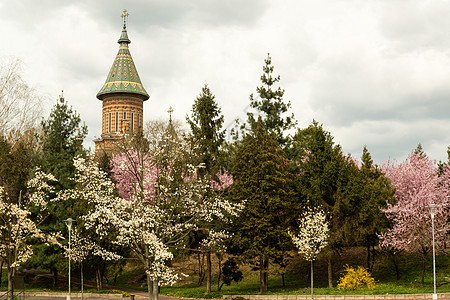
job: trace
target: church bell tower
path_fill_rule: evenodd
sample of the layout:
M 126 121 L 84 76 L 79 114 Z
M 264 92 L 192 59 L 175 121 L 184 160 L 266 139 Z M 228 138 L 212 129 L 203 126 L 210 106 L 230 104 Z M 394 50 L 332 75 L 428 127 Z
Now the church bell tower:
M 143 128 L 143 102 L 149 99 L 149 96 L 142 84 L 129 50 L 130 41 L 127 34 L 126 25 L 128 14 L 125 9 L 121 16 L 123 19 L 123 28 L 119 41 L 119 51 L 116 57 L 105 82 L 96 97 L 103 102 L 102 111 L 102 133 L 100 138 L 95 141 L 95 152 L 104 151 L 109 154 L 114 152 L 115 145 L 125 137 L 136 133 Z

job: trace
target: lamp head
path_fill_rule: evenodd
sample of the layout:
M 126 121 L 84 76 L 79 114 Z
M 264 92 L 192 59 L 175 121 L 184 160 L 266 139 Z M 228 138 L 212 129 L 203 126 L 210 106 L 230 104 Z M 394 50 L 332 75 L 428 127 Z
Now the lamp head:
M 429 206 L 431 217 L 434 218 L 436 206 L 435 204 L 430 204 Z
M 67 218 L 69 219 L 64 220 L 65 223 L 70 230 L 72 226 L 74 220 L 71 218 Z

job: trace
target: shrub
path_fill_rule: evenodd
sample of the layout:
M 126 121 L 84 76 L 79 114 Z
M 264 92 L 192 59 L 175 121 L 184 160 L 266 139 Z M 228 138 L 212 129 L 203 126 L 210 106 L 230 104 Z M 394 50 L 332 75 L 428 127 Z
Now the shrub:
M 375 286 L 375 280 L 368 271 L 368 270 L 360 266 L 356 268 L 346 265 L 344 273 L 340 278 L 338 282 L 337 288 L 343 290 L 356 290 L 366 286 L 369 289 L 373 289 Z

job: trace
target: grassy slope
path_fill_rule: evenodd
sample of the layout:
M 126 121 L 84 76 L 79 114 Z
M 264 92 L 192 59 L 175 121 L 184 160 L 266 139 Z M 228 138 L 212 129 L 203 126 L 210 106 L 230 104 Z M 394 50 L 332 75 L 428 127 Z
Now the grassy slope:
M 315 263 L 314 276 L 315 294 L 347 294 L 351 293 L 360 294 L 413 293 L 432 293 L 432 270 L 431 255 L 428 259 L 425 278 L 425 286 L 421 286 L 421 262 L 420 257 L 413 255 L 404 255 L 397 256 L 401 278 L 397 280 L 393 263 L 387 256 L 377 256 L 372 274 L 377 281 L 377 287 L 373 290 L 343 291 L 328 288 L 326 259 L 321 258 Z M 271 266 L 272 270 L 269 277 L 269 294 L 310 294 L 309 263 L 294 255 L 286 272 L 286 286 L 282 287 L 282 281 L 276 266 Z M 224 286 L 221 293 L 217 292 L 217 275 L 213 280 L 213 297 L 218 297 L 224 294 L 255 294 L 259 292 L 259 273 L 251 271 L 247 266 L 244 270 L 244 280 L 238 284 L 233 283 L 230 287 Z M 335 258 L 334 263 L 334 286 L 336 286 L 339 275 L 343 270 L 346 264 L 354 266 L 365 265 L 366 254 L 364 249 L 350 249 Z M 174 287 L 164 287 L 160 290 L 163 294 L 187 297 L 205 297 L 205 284 L 199 288 L 196 284 L 197 276 L 190 276 L 190 282 L 184 282 Z M 450 277 L 450 256 L 439 256 L 436 265 L 438 282 L 449 281 L 444 277 Z M 437 292 L 450 292 L 450 285 L 446 284 L 438 288 Z
M 419 256 L 402 254 L 397 257 L 402 277 L 397 281 L 394 267 L 392 262 L 387 256 L 377 256 L 372 274 L 377 281 L 377 287 L 373 290 L 343 291 L 327 288 L 327 264 L 324 258 L 319 258 L 315 265 L 314 277 L 316 294 L 345 294 L 354 293 L 358 294 L 432 293 L 432 267 L 431 256 L 428 257 L 425 281 L 425 286 L 421 286 L 421 261 Z M 196 275 L 198 266 L 196 257 L 192 256 L 178 261 L 174 265 L 178 271 L 190 275 L 174 287 L 161 287 L 161 294 L 197 298 L 220 297 L 224 294 L 255 294 L 259 292 L 259 272 L 251 270 L 251 266 L 241 266 L 244 276 L 244 280 L 238 284 L 234 283 L 228 287 L 223 285 L 222 292 L 217 292 L 217 279 L 218 271 L 217 260 L 213 260 L 213 295 L 205 295 L 205 280 L 202 286 L 197 286 L 198 276 Z M 286 272 L 286 287 L 282 286 L 281 276 L 276 266 L 271 265 L 269 280 L 269 294 L 310 294 L 309 263 L 303 260 L 294 253 Z M 140 290 L 146 290 L 145 281 L 142 270 L 136 262 L 130 261 L 122 274 L 118 279 L 117 285 Z M 364 249 L 349 249 L 334 259 L 334 285 L 336 285 L 339 275 L 346 264 L 354 266 L 360 265 L 364 266 L 366 254 Z M 450 273 L 450 257 L 441 255 L 438 259 L 436 265 L 438 282 L 449 281 Z M 51 280 L 46 278 L 39 277 L 26 279 L 27 288 L 55 290 L 51 285 Z M 438 288 L 437 292 L 450 292 L 450 283 Z M 0 290 L 6 289 L 6 276 L 5 271 L 2 277 L 3 281 Z M 56 290 L 63 290 L 67 288 L 65 284 Z M 78 276 L 75 271 L 72 276 Z M 78 290 L 75 285 L 72 290 Z

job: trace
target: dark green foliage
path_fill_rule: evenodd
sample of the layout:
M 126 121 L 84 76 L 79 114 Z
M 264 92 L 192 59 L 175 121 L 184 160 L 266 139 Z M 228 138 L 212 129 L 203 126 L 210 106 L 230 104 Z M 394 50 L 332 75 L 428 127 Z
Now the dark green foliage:
M 331 212 L 336 200 L 336 196 L 344 182 L 342 182 L 344 178 L 339 175 L 344 175 L 344 167 L 346 162 L 340 146 L 334 144 L 333 138 L 330 133 L 323 129 L 315 120 L 311 125 L 303 130 L 299 130 L 293 137 L 293 141 L 292 145 L 287 151 L 289 155 L 293 159 L 295 166 L 300 174 L 297 178 L 297 187 L 299 195 L 303 198 L 308 200 L 310 206 L 314 207 L 320 205 L 328 212 Z
M 23 136 L 18 140 L 14 142 L 8 140 L 4 137 L 0 136 L 0 184 L 8 195 L 9 200 L 18 203 L 20 194 L 25 195 L 26 193 L 26 186 L 32 166 L 31 161 L 30 148 L 27 142 L 27 137 Z
M 190 136 L 193 143 L 199 147 L 198 152 L 198 162 L 203 164 L 204 168 L 199 171 L 201 175 L 211 175 L 216 173 L 218 169 L 219 153 L 221 147 L 224 141 L 224 132 L 222 129 L 224 118 L 221 114 L 221 109 L 215 101 L 215 97 L 211 92 L 208 86 L 206 84 L 202 89 L 202 91 L 193 104 L 191 118 L 186 118 L 191 130 Z
M 234 281 L 237 283 L 243 279 L 243 275 L 241 271 L 239 270 L 239 266 L 234 258 L 230 258 L 225 262 L 223 267 L 222 269 L 223 281 L 219 288 L 219 292 L 224 284 L 228 286 Z
M 40 136 L 41 152 L 37 164 L 41 166 L 43 171 L 53 174 L 61 184 L 61 188 L 66 188 L 73 187 L 73 183 L 71 179 L 75 171 L 73 164 L 73 158 L 77 156 L 86 154 L 83 148 L 82 143 L 87 134 L 87 126 L 81 124 L 81 120 L 79 114 L 72 110 L 62 96 L 53 108 L 48 119 L 41 122 L 43 134 Z
M 257 96 L 256 98 L 252 93 L 250 96 L 250 106 L 258 111 L 261 115 L 262 119 L 261 123 L 264 130 L 275 133 L 277 141 L 281 145 L 286 145 L 287 139 L 284 135 L 285 131 L 293 128 L 296 124 L 293 114 L 284 116 L 287 113 L 291 106 L 290 101 L 285 102 L 283 98 L 285 91 L 274 85 L 280 81 L 280 76 L 273 76 L 274 68 L 269 53 L 263 67 L 263 74 L 261 77 L 262 86 L 256 88 Z M 255 129 L 257 125 L 257 119 L 252 112 L 248 112 L 248 122 L 252 130 Z
M 236 152 L 233 171 L 234 183 L 231 190 L 234 201 L 245 202 L 245 207 L 237 223 L 239 227 L 235 237 L 244 257 L 259 267 L 260 271 L 261 291 L 267 290 L 269 260 L 273 259 L 280 255 L 279 253 L 290 240 L 287 234 L 287 227 L 293 207 L 291 203 L 292 195 L 290 188 L 291 179 L 287 170 L 287 160 L 283 151 L 276 140 L 274 134 L 269 134 L 264 131 L 260 120 L 257 127 L 243 138 Z
M 420 142 L 414 150 L 414 154 L 416 155 L 420 155 L 421 158 L 427 158 L 427 154 L 424 151 L 423 147 Z
M 72 179 L 75 174 L 75 168 L 73 164 L 73 159 L 79 155 L 86 155 L 82 145 L 83 140 L 87 134 L 87 127 L 81 124 L 81 120 L 79 114 L 72 110 L 62 96 L 53 108 L 48 119 L 42 121 L 42 133 L 39 137 L 39 141 L 41 150 L 36 156 L 36 165 L 41 168 L 44 172 L 53 174 L 58 181 L 57 191 L 73 188 L 75 183 Z M 58 271 L 61 263 L 65 261 L 62 252 L 62 248 L 53 245 L 38 244 L 34 246 L 34 256 L 26 263 L 32 267 L 40 267 L 50 270 L 54 275 L 54 283 L 56 286 Z M 67 228 L 63 221 L 69 217 L 75 219 L 80 212 L 74 209 L 74 204 L 75 198 L 71 201 L 60 202 L 40 226 L 40 229 L 45 233 L 52 233 L 60 231 L 67 237 Z
M 359 245 L 365 245 L 368 249 L 368 268 L 373 265 L 374 253 L 373 249 L 378 241 L 377 234 L 388 225 L 380 209 L 386 206 L 386 201 L 392 201 L 394 191 L 389 181 L 378 167 L 374 165 L 369 153 L 365 147 L 360 168 L 350 156 L 344 155 L 339 145 L 334 144 L 333 136 L 314 120 L 309 127 L 299 131 L 294 135 L 292 145 L 287 151 L 294 162 L 291 168 L 299 173 L 295 185 L 299 197 L 306 200 L 310 206 L 314 207 L 320 205 L 328 212 L 331 233 L 329 243 L 331 249 L 338 253 L 343 247 Z M 372 253 L 369 252 L 372 246 Z M 331 276 L 328 281 L 331 283 Z
M 393 203 L 395 190 L 390 181 L 376 165 L 374 165 L 369 152 L 365 145 L 361 159 L 361 167 L 359 173 L 359 198 L 360 200 L 358 210 L 357 219 L 359 236 L 359 242 L 367 247 L 367 268 L 372 271 L 375 255 L 374 247 L 378 244 L 378 236 L 388 225 L 388 221 L 385 215 L 380 209 L 387 208 L 387 202 Z M 372 246 L 372 256 L 370 250 Z
M 215 97 L 206 84 L 202 89 L 201 93 L 196 99 L 193 105 L 191 118 L 186 118 L 191 130 L 190 139 L 194 147 L 199 147 L 194 159 L 194 163 L 204 165 L 198 171 L 200 177 L 204 177 L 216 179 L 216 175 L 221 165 L 221 148 L 224 142 L 224 132 L 222 129 L 224 118 L 218 105 L 215 101 Z M 192 239 L 196 242 L 191 245 L 197 248 L 199 243 L 207 236 L 207 232 L 211 229 L 220 230 L 224 228 L 222 222 L 213 221 L 203 223 L 204 230 L 194 233 Z M 206 276 L 207 282 L 207 293 L 211 293 L 211 249 L 205 249 L 205 254 L 207 258 Z M 208 201 L 216 192 L 211 188 L 204 193 L 203 197 L 203 201 Z M 202 276 L 200 276 L 199 284 L 201 284 Z

